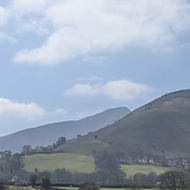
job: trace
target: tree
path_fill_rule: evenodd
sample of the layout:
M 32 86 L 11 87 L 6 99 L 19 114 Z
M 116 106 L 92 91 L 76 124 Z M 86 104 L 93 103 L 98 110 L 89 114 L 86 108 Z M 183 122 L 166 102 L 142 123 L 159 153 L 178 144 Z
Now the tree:
M 54 176 L 56 179 L 56 181 L 61 182 L 71 182 L 72 180 L 72 176 L 73 176 L 71 172 L 64 169 L 56 169 L 54 172 Z
M 31 174 L 29 178 L 29 180 L 33 188 L 35 186 L 37 179 L 37 175 L 35 174 Z
M 4 153 L 4 151 L 0 151 L 0 156 L 1 158 L 0 159 L 3 159 Z
M 146 176 L 147 178 L 146 174 L 142 173 L 138 173 L 134 175 L 133 178 L 133 183 L 136 188 L 140 188 L 145 187 L 146 183 Z
M 51 172 L 49 171 L 42 171 L 44 172 L 40 172 L 38 177 L 39 177 L 40 180 L 42 180 L 42 179 L 47 177 L 51 178 Z
M 6 165 L 9 170 L 10 174 L 13 175 L 14 175 L 24 167 L 24 164 L 22 158 L 17 159 L 13 157 L 11 158 L 9 159 L 11 160 L 6 161 Z
M 23 145 L 22 152 L 25 156 L 26 155 L 31 154 L 33 151 L 32 147 L 29 145 L 25 145 L 24 147 Z
M 120 170 L 120 167 L 119 162 L 116 156 L 112 150 L 108 149 L 104 149 L 104 150 L 97 152 L 94 155 L 94 159 L 96 167 L 96 171 L 98 174 L 100 178 L 98 179 L 104 183 L 110 184 L 111 183 L 120 183 L 120 184 L 124 182 L 125 174 L 124 172 Z
M 188 173 L 184 171 L 168 171 L 166 172 L 160 176 L 160 179 L 162 187 L 165 187 L 170 189 L 171 190 L 183 190 L 189 186 L 189 181 L 190 177 Z
M 57 142 L 53 144 L 53 147 L 56 148 L 66 143 L 66 138 L 64 137 L 59 137 L 57 141 L 55 141 Z
M 151 173 L 147 174 L 146 185 L 150 188 L 152 188 L 156 186 L 158 179 L 158 175 L 154 172 L 149 172 Z
M 35 166 L 34 172 L 37 173 L 38 172 L 38 168 L 36 167 Z
M 41 185 L 42 189 L 47 190 L 49 190 L 51 186 L 50 178 L 48 177 L 44 177 L 46 178 L 42 178 L 42 184 Z
M 62 137 L 58 138 L 57 144 L 58 146 L 62 145 L 66 143 L 66 138 L 65 137 Z
M 14 153 L 12 157 L 16 159 L 20 159 L 21 158 L 21 154 L 17 153 Z
M 5 160 L 9 160 L 12 155 L 12 152 L 9 150 L 5 150 L 3 156 L 3 157 Z

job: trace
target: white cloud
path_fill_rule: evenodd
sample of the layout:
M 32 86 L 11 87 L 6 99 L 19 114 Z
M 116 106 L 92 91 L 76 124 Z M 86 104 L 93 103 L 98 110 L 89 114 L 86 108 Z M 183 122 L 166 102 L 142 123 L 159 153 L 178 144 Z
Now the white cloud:
M 9 119 L 12 118 L 30 120 L 38 120 L 43 119 L 49 116 L 50 115 L 63 115 L 67 112 L 65 110 L 61 109 L 60 109 L 50 112 L 47 111 L 35 103 L 28 103 L 30 104 L 23 103 L 19 103 L 8 99 L 2 98 L 0 98 L 0 118 L 5 118 Z
M 6 26 L 10 15 L 9 14 L 9 10 L 5 8 L 0 6 L 0 41 L 2 41 L 15 42 L 16 40 L 9 35 L 2 31 L 2 28 Z
M 129 81 L 124 80 L 121 80 L 117 81 L 113 81 L 109 82 L 105 85 L 103 89 L 103 93 L 112 99 L 122 101 L 127 101 L 134 100 L 138 98 L 144 98 L 152 92 L 152 88 L 144 84 L 140 84 Z
M 24 14 L 29 14 L 33 13 L 34 14 L 36 13 L 41 14 L 44 9 L 45 9 L 48 4 L 48 1 L 50 0 L 34 0 L 30 1 L 22 0 L 13 0 L 9 6 L 10 8 L 13 12 L 17 12 L 17 15 Z
M 85 54 L 86 51 L 90 50 L 89 44 L 84 41 L 81 37 L 76 34 L 74 30 L 67 28 L 69 29 L 59 30 L 55 32 L 57 33 L 52 34 L 49 38 L 46 44 L 39 48 L 38 48 L 31 50 L 25 50 L 18 52 L 14 60 L 16 62 L 24 62 L 39 63 L 42 65 L 53 65 L 61 61 L 62 60 L 66 60 L 74 56 Z
M 18 27 L 17 27 L 16 31 L 18 34 L 26 32 L 33 32 L 37 34 L 38 35 L 48 35 L 49 33 L 49 32 L 48 28 L 46 28 L 44 23 L 43 22 L 43 21 L 30 20 L 25 22 L 24 22 Z
M 151 94 L 153 90 L 152 88 L 144 84 L 136 83 L 130 81 L 124 80 L 120 80 L 116 81 L 111 81 L 106 83 L 102 85 L 79 84 L 74 85 L 74 86 L 67 90 L 66 90 L 65 94 L 71 96 L 95 96 L 100 95 L 105 96 L 113 100 L 125 102 L 127 102 L 135 100 L 139 98 L 141 99 L 145 98 Z
M 48 22 L 46 22 L 45 11 L 50 4 L 51 6 L 52 0 L 34 0 L 30 1 L 20 0 L 11 0 L 6 9 L 9 13 L 9 28 L 11 25 L 11 29 L 15 28 L 14 29 L 14 33 L 13 30 L 10 31 L 16 35 L 22 33 L 32 32 L 38 35 L 48 35 L 50 31 L 48 26 Z
M 17 40 L 10 36 L 4 33 L 0 32 L 0 41 L 7 41 L 13 43 L 17 42 Z
M 9 14 L 8 10 L 5 8 L 0 6 L 0 26 L 2 26 L 6 24 L 8 20 Z
M 79 95 L 80 96 L 95 96 L 99 94 L 100 92 L 100 90 L 98 86 L 92 86 L 88 84 L 76 84 L 76 85 L 69 89 L 65 92 L 68 95 L 74 96 L 78 95 L 77 96 Z
M 25 63 L 47 65 L 54 65 L 60 63 L 77 56 L 85 56 L 93 54 L 93 55 L 103 51 L 115 51 L 127 47 L 140 47 L 149 48 L 152 50 L 167 50 L 172 48 L 174 44 L 178 42 L 178 36 L 190 30 L 190 2 L 186 0 L 117 0 L 98 0 L 94 1 L 90 0 L 69 0 L 63 1 L 35 0 L 30 2 L 23 0 L 14 0 L 17 6 L 13 6 L 13 10 L 21 8 L 24 12 L 26 17 L 27 12 L 35 14 L 40 14 L 43 19 L 47 24 L 52 26 L 52 32 L 48 37 L 47 42 L 40 47 L 32 49 L 25 49 L 18 52 L 13 61 L 20 63 Z M 38 20 L 38 16 L 34 19 Z

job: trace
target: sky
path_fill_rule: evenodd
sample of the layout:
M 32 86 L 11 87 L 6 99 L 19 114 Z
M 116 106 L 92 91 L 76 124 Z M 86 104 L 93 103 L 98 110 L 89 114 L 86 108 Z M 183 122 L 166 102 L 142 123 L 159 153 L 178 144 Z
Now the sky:
M 190 62 L 190 0 L 78 0 L 34 0 L 30 1 L 22 0 L 0 0 L 0 136 L 6 135 L 19 130 L 52 122 L 77 119 L 106 110 L 110 108 L 123 106 L 133 110 L 166 93 L 190 88 Z

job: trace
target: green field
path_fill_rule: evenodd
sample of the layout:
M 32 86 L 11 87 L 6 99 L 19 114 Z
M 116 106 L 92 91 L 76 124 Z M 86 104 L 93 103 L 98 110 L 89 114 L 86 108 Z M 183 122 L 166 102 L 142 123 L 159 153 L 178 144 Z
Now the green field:
M 34 171 L 35 168 L 38 168 L 39 171 L 45 171 L 43 170 L 54 171 L 55 169 L 62 168 L 63 168 L 72 172 L 91 173 L 96 170 L 95 169 L 93 157 L 89 156 L 78 155 L 72 154 L 67 154 L 61 153 L 59 154 L 41 154 L 28 156 L 24 157 L 25 169 L 28 171 Z
M 137 173 L 142 173 L 147 174 L 151 172 L 154 172 L 158 174 L 158 175 L 165 172 L 169 170 L 169 168 L 167 167 L 161 167 L 150 165 L 122 165 L 121 167 L 124 172 L 129 176 L 132 176 L 136 174 Z
M 57 154 L 39 154 L 27 156 L 24 157 L 25 169 L 32 172 L 36 167 L 40 171 L 46 171 L 44 170 L 50 171 L 54 171 L 54 170 L 59 168 L 63 168 L 72 172 L 89 173 L 91 173 L 95 171 L 95 167 L 93 157 L 91 156 L 80 155 L 72 154 L 61 153 Z M 123 171 L 128 175 L 126 176 L 132 176 L 136 173 L 143 173 L 147 174 L 151 172 L 154 172 L 158 174 L 164 173 L 166 171 L 170 169 L 165 167 L 160 167 L 149 165 L 122 165 L 121 167 Z

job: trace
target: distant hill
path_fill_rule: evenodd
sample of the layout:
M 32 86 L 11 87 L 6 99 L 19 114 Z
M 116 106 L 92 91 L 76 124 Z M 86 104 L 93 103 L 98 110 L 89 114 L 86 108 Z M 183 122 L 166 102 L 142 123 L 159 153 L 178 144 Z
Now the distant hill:
M 75 153 L 90 154 L 94 150 L 100 149 L 104 147 L 115 147 L 122 148 L 122 151 L 127 154 L 135 153 L 150 154 L 161 156 L 172 157 L 185 157 L 190 156 L 190 90 L 185 90 L 167 94 L 132 112 L 122 119 L 111 125 L 107 127 L 101 129 L 93 133 L 80 138 L 74 139 L 69 142 L 65 145 L 56 149 L 59 150 L 63 150 L 67 152 Z
M 130 111 L 129 109 L 124 107 L 119 107 L 121 108 L 117 108 L 109 109 L 103 112 L 80 120 L 74 121 L 68 121 L 49 124 L 33 128 L 23 130 L 6 136 L 0 137 L 0 150 L 4 150 L 8 149 L 14 151 L 20 151 L 24 145 L 31 145 L 33 148 L 37 146 L 46 146 L 54 143 L 59 137 L 63 136 L 67 138 L 68 139 L 74 138 L 78 135 L 84 135 L 97 130 L 107 125 L 111 124 L 127 115 Z

